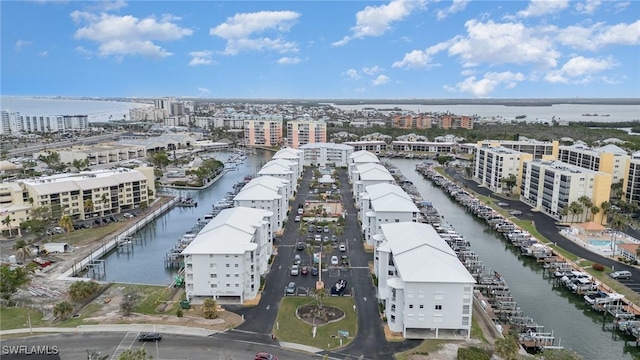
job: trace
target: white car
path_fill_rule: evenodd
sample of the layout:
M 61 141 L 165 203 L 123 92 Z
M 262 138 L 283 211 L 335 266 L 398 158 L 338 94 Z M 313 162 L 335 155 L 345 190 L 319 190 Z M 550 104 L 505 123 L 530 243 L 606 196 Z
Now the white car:
M 301 220 L 301 216 L 297 215 L 294 219 L 295 222 L 300 222 Z
M 339 264 L 339 260 L 337 256 L 332 256 L 330 260 L 331 261 L 331 265 L 337 265 Z
M 339 251 L 344 252 L 347 250 L 346 247 L 346 245 L 344 244 L 340 244 L 339 247 Z
M 295 276 L 299 275 L 299 266 L 295 264 L 293 266 L 292 264 L 290 271 L 290 275 Z
M 303 215 L 304 211 L 304 209 L 302 208 L 298 208 L 297 213 L 299 215 Z

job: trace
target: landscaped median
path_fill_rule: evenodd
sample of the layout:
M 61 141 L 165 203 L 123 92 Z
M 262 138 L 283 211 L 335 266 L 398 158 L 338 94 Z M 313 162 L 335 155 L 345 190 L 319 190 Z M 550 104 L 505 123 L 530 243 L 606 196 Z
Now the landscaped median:
M 301 306 L 308 305 L 317 306 L 316 301 L 311 297 L 286 297 L 281 300 L 277 317 L 277 323 L 274 327 L 273 333 L 279 341 L 301 344 L 321 349 L 334 349 L 349 344 L 355 336 L 357 331 L 357 319 L 354 307 L 355 303 L 353 297 L 327 297 L 322 302 L 322 307 L 334 307 L 344 311 L 344 318 L 321 326 L 316 326 L 316 336 L 313 337 L 313 326 L 296 316 L 296 310 Z M 344 337 L 339 336 L 339 333 L 344 335 L 348 332 L 348 336 Z

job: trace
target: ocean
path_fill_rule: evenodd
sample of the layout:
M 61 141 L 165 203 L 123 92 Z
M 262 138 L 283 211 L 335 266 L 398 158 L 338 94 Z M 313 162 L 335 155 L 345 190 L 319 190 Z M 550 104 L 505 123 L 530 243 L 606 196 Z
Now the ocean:
M 640 105 L 618 105 L 556 104 L 549 106 L 510 106 L 489 104 L 439 105 L 393 104 L 373 104 L 341 105 L 331 104 L 336 108 L 344 110 L 360 110 L 364 108 L 385 109 L 398 108 L 419 113 L 436 112 L 442 113 L 447 112 L 458 115 L 476 115 L 482 118 L 489 118 L 493 117 L 497 119 L 514 120 L 517 116 L 526 115 L 525 121 L 550 121 L 554 118 L 559 121 L 580 122 L 588 121 L 601 122 L 623 122 L 640 120 Z M 582 116 L 587 114 L 599 116 Z
M 10 112 L 18 112 L 24 115 L 88 115 L 89 122 L 101 122 L 113 120 L 122 120 L 126 114 L 127 120 L 129 117 L 129 110 L 133 108 L 139 108 L 152 106 L 148 104 L 114 101 L 91 100 L 69 99 L 43 98 L 16 96 L 0 96 L 0 109 Z

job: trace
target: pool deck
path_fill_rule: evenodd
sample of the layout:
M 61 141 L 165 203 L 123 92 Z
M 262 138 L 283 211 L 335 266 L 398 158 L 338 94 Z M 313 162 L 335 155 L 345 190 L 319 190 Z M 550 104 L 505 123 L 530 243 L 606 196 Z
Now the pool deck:
M 603 256 L 611 257 L 613 254 L 611 247 L 611 242 L 614 241 L 617 243 L 628 244 L 640 244 L 640 240 L 636 239 L 621 232 L 613 233 L 602 232 L 593 234 L 584 234 L 571 232 L 570 230 L 561 230 L 560 234 L 569 239 L 595 253 L 597 253 Z M 607 245 L 594 245 L 589 242 L 590 240 L 607 241 Z

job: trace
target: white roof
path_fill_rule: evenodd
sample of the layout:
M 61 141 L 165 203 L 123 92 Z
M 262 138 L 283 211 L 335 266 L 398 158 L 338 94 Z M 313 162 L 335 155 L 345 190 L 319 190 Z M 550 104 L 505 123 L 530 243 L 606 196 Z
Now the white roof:
M 357 166 L 357 172 L 360 180 L 393 180 L 393 176 L 389 172 L 384 166 L 374 163 L 368 163 Z
M 367 194 L 362 197 L 373 200 L 391 193 L 399 195 L 406 199 L 411 200 L 411 197 L 399 186 L 393 184 L 385 183 L 380 183 L 376 184 L 369 185 L 365 187 L 365 194 Z
M 277 164 L 288 167 L 290 169 L 294 166 L 298 165 L 297 164 L 297 162 L 295 162 L 282 158 L 276 158 L 278 159 L 274 159 L 266 163 L 265 165 L 273 164 Z
M 419 210 L 416 206 L 413 201 L 402 196 L 396 193 L 390 193 L 371 200 L 371 207 L 377 212 L 419 212 Z
M 283 197 L 276 192 L 278 191 L 261 184 L 249 188 L 243 187 L 243 189 L 235 196 L 233 200 L 243 201 L 252 200 L 273 200 L 280 199 Z
M 458 259 L 455 253 L 430 225 L 421 223 L 407 222 L 381 224 L 381 229 L 393 255 L 394 263 L 401 279 L 406 282 L 443 283 L 475 283 L 474 279 Z
M 282 178 L 265 175 L 266 176 L 260 176 L 252 179 L 243 187 L 241 191 L 248 189 L 255 186 L 263 186 L 277 191 L 280 187 L 285 187 L 289 184 L 289 180 L 284 179 Z
M 353 147 L 349 145 L 337 143 L 308 143 L 298 147 L 301 149 L 306 149 L 327 148 L 341 150 L 346 150 L 346 151 L 355 149 Z
M 354 152 L 353 152 L 349 158 L 353 160 L 353 163 L 379 163 L 380 161 L 376 155 L 368 151 L 362 150 Z
M 616 155 L 628 155 L 628 152 L 625 150 L 616 145 L 612 144 L 608 144 L 608 145 L 603 146 L 596 149 L 595 150 L 602 153 L 612 153 Z
M 223 210 L 214 218 L 201 230 L 193 241 L 183 250 L 182 254 L 237 254 L 256 249 L 258 245 L 254 243 L 255 230 L 265 222 L 265 217 L 272 216 L 272 212 L 260 209 L 255 209 L 241 206 Z
M 299 157 L 299 156 L 303 154 L 303 152 L 304 151 L 293 148 L 288 147 L 280 150 L 274 154 L 273 158 L 276 158 L 276 155 L 281 155 L 288 154 Z

